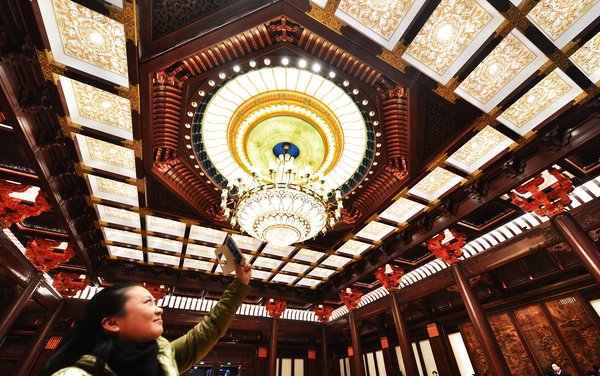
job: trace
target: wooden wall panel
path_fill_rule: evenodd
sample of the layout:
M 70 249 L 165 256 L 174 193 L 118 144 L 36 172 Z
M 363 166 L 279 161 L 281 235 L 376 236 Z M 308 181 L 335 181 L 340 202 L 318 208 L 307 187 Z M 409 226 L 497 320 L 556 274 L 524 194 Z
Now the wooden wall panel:
M 566 369 L 572 370 L 574 369 L 563 347 L 553 331 L 551 326 L 539 305 L 531 305 L 514 311 L 514 316 L 521 331 L 526 340 L 533 355 L 540 368 L 544 369 L 554 362 L 559 362 Z
M 489 322 L 509 368 L 513 375 L 535 375 L 538 373 L 533 365 L 531 360 L 528 355 L 524 345 L 521 341 L 515 328 L 508 314 L 506 313 L 500 313 L 488 317 Z
M 472 363 L 473 367 L 477 374 L 489 374 L 489 370 L 488 365 L 474 330 L 473 325 L 469 322 L 459 324 L 459 328 L 464 341 Z
M 583 366 L 583 370 L 590 370 L 592 365 L 600 362 L 600 328 L 595 323 L 586 310 L 584 306 L 588 302 L 582 302 L 577 296 L 570 296 L 555 300 L 546 302 L 545 304 L 561 335 L 564 339 L 576 359 L 577 363 Z

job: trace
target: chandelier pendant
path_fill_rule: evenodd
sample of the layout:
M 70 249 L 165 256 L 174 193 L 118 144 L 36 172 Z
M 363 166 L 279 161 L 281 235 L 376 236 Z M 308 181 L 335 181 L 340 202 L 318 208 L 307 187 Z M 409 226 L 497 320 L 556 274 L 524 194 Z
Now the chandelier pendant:
M 319 176 L 315 176 L 309 171 L 298 172 L 293 164 L 300 151 L 293 143 L 283 142 L 272 148 L 277 160 L 269 166 L 268 176 L 263 176 L 257 171 L 253 171 L 248 179 L 239 178 L 235 183 L 230 181 L 227 188 L 223 190 L 221 197 L 221 209 L 234 227 L 239 224 L 240 228 L 253 237 L 277 246 L 287 246 L 316 236 L 335 226 L 341 215 L 342 204 L 340 191 L 328 191 L 324 190 L 324 180 Z

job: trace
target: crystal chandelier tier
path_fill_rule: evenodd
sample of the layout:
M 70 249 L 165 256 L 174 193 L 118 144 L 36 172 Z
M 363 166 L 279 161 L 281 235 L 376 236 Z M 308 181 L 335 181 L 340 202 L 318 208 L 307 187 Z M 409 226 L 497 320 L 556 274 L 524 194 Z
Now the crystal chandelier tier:
M 322 177 L 313 175 L 310 171 L 298 172 L 294 163 L 299 154 L 299 149 L 291 142 L 281 142 L 272 149 L 277 159 L 269 166 L 268 175 L 264 176 L 257 171 L 253 171 L 248 179 L 238 178 L 235 182 L 230 181 L 227 188 L 223 190 L 221 197 L 221 209 L 234 227 L 238 224 L 243 231 L 256 238 L 277 246 L 286 246 L 312 238 L 334 226 L 340 218 L 342 206 L 340 191 L 325 191 Z

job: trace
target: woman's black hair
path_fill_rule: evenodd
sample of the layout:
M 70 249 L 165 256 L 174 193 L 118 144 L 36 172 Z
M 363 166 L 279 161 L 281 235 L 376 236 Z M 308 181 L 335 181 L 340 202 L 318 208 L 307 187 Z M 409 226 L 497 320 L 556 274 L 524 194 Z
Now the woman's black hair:
M 106 317 L 123 316 L 127 298 L 126 293 L 128 289 L 139 285 L 131 283 L 106 287 L 98 293 L 87 303 L 84 316 L 63 339 L 54 353 L 44 367 L 43 375 L 51 375 L 61 369 L 72 365 L 84 355 L 88 354 L 96 357 L 93 375 L 99 376 L 103 374 L 106 361 L 113 348 L 113 335 L 106 333 L 102 326 L 102 320 Z

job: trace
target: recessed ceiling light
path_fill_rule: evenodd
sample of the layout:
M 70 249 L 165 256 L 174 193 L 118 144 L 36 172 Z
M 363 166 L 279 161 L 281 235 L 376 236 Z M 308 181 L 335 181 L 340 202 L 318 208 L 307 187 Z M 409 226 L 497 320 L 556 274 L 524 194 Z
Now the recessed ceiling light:
M 370 115 L 371 117 L 375 115 L 375 112 L 374 111 L 370 111 L 369 113 L 369 117 Z
M 205 92 L 202 90 L 201 90 L 197 93 L 201 96 L 205 96 Z
M 374 121 L 373 124 L 375 126 L 376 126 L 380 123 L 378 121 Z
M 270 65 L 271 62 L 269 58 L 265 58 L 264 60 L 264 64 L 266 65 Z
M 451 25 L 447 23 L 442 26 L 438 28 L 438 30 L 436 34 L 437 39 L 442 42 L 449 41 L 452 37 L 455 32 L 455 28 Z
M 254 68 L 256 66 L 256 62 L 254 61 L 250 61 L 249 63 L 250 67 Z
M 191 128 L 191 125 L 189 123 L 185 123 L 185 127 L 187 128 Z
M 233 68 L 234 72 L 236 72 L 236 73 L 240 71 L 240 69 L 239 65 L 235 65 Z
M 185 135 L 184 138 L 188 140 L 191 138 L 190 135 Z
M 220 74 L 219 72 L 219 78 L 224 79 L 226 77 L 225 73 L 221 72 Z
M 366 106 L 368 104 L 368 100 L 363 100 L 362 103 L 362 105 Z
M 315 72 L 319 72 L 321 70 L 321 66 L 318 64 L 316 63 L 312 65 L 312 70 Z
M 289 59 L 286 57 L 282 58 L 281 61 L 282 65 L 284 65 L 284 66 L 289 64 Z
M 193 112 L 189 111 L 188 110 L 187 114 L 190 118 L 191 117 L 193 116 Z
M 89 34 L 89 39 L 94 43 L 99 44 L 103 43 L 104 39 L 104 37 L 97 31 L 93 31 L 93 32 Z
M 208 83 L 210 86 L 214 86 L 215 85 L 215 81 L 213 80 L 209 80 Z
M 194 164 L 194 168 L 199 169 L 200 167 L 200 166 L 196 164 L 195 166 Z
M 349 85 L 349 81 L 346 80 L 342 82 L 343 86 L 347 87 Z
M 197 107 L 198 105 L 198 103 L 194 101 L 192 102 L 191 103 L 192 108 L 193 107 Z
M 355 89 L 351 92 L 355 95 L 357 95 L 359 92 L 359 90 L 357 89 Z
M 329 77 L 333 79 L 336 75 L 336 73 L 332 71 L 330 71 L 328 75 L 329 75 Z
M 307 65 L 307 61 L 303 59 L 302 59 L 298 61 L 298 66 L 301 68 L 305 68 Z

